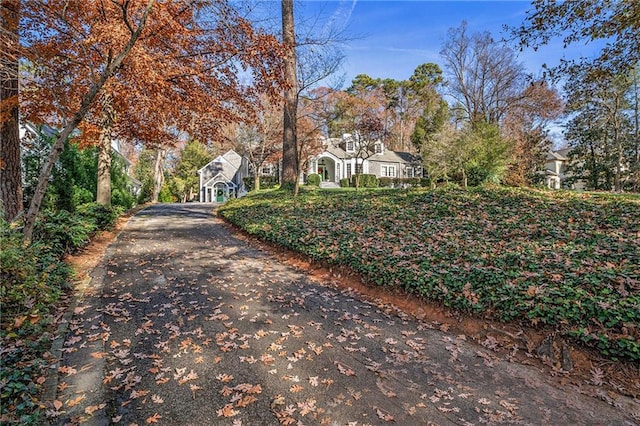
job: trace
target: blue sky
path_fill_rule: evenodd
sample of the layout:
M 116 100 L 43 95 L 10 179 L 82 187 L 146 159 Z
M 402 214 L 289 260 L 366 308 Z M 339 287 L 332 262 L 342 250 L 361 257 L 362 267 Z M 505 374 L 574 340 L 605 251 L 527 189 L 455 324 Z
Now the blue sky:
M 366 74 L 375 78 L 408 79 L 418 65 L 428 62 L 442 64 L 439 54 L 444 39 L 449 28 L 458 27 L 463 20 L 467 20 L 469 32 L 489 31 L 496 40 L 509 35 L 503 30 L 504 25 L 516 26 L 524 21 L 526 11 L 531 9 L 530 1 L 427 1 L 396 1 L 362 0 L 323 1 L 303 0 L 295 3 L 296 20 L 304 23 L 305 18 L 321 16 L 324 23 L 329 21 L 340 28 L 345 28 L 347 34 L 356 37 L 343 45 L 346 58 L 344 63 L 345 87 L 358 74 Z M 565 50 L 559 40 L 536 51 L 528 49 L 519 54 L 519 58 L 531 74 L 541 74 L 542 64 L 557 65 L 562 57 L 573 58 L 583 55 L 589 56 L 594 52 L 591 45 L 575 45 Z M 274 2 L 279 9 L 279 2 Z

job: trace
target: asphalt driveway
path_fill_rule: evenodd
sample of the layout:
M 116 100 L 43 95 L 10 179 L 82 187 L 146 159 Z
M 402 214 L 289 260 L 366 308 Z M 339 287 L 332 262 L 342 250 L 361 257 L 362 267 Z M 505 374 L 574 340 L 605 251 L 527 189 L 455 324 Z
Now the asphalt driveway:
M 575 387 L 560 386 L 536 368 L 500 359 L 488 348 L 472 343 L 465 336 L 448 334 L 388 306 L 364 300 L 357 293 L 312 282 L 304 272 L 280 263 L 276 257 L 238 237 L 214 215 L 215 205 L 189 204 L 185 205 L 154 205 L 138 213 L 107 251 L 101 265 L 93 271 L 90 287 L 76 306 L 63 347 L 64 358 L 58 369 L 58 392 L 48 411 L 53 424 L 277 425 L 286 424 L 366 425 L 394 423 L 402 425 L 435 424 L 439 425 L 496 424 L 574 424 L 631 425 L 640 422 L 629 412 L 580 393 Z

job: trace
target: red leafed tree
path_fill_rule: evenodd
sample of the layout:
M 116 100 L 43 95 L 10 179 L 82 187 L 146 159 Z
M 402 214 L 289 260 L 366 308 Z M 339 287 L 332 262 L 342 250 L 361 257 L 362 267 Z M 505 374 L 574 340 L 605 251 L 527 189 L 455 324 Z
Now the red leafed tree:
M 503 131 L 506 137 L 513 141 L 513 161 L 508 167 L 504 180 L 507 184 L 515 186 L 529 186 L 540 182 L 542 178 L 542 169 L 547 154 L 552 147 L 552 143 L 548 136 L 547 125 L 560 116 L 563 111 L 563 104 L 558 92 L 544 81 L 533 82 L 523 91 L 519 103 L 512 108 L 506 116 L 503 125 Z
M 29 243 L 51 169 L 61 151 L 65 140 L 75 128 L 80 127 L 82 142 L 91 144 L 114 137 L 137 140 L 154 148 L 171 146 L 182 131 L 202 140 L 210 140 L 217 134 L 221 122 L 238 119 L 241 113 L 251 102 L 257 90 L 273 94 L 277 93 L 281 73 L 280 44 L 275 37 L 257 31 L 225 2 L 139 0 L 99 2 L 70 2 L 62 0 L 53 0 L 48 2 L 26 2 L 24 34 L 31 53 L 33 72 L 22 91 L 25 116 L 31 120 L 59 125 L 62 129 L 43 170 L 26 218 L 24 238 Z M 238 78 L 239 68 L 253 73 L 254 86 L 250 88 L 241 85 Z

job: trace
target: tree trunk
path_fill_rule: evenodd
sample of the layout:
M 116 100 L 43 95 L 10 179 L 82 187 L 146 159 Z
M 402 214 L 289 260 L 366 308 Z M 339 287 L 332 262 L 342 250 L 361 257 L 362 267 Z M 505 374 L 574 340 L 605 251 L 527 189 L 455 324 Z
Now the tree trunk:
M 260 189 L 260 174 L 257 167 L 254 173 L 254 189 L 255 191 L 259 191 Z
M 154 165 L 153 179 L 154 185 L 152 197 L 152 202 L 157 204 L 159 197 L 160 192 L 164 181 L 164 168 L 166 156 L 166 150 L 162 149 L 157 149 L 156 154 Z
M 285 67 L 285 81 L 287 85 L 284 95 L 285 99 L 283 120 L 284 128 L 283 136 L 282 181 L 281 183 L 282 187 L 294 187 L 294 192 L 297 185 L 299 173 L 297 157 L 297 132 L 296 127 L 297 105 L 298 96 L 297 91 L 297 77 L 294 24 L 293 7 L 293 0 L 282 0 L 282 18 L 283 42 L 285 49 L 285 55 L 284 59 Z
M 92 84 L 88 91 L 83 97 L 77 112 L 74 115 L 58 136 L 40 173 L 38 182 L 25 219 L 25 226 L 23 232 L 23 244 L 28 245 L 31 243 L 36 220 L 38 214 L 47 189 L 52 168 L 55 164 L 64 148 L 64 143 L 71 134 L 82 121 L 88 112 L 95 99 L 114 72 L 128 55 L 145 27 L 147 18 L 151 12 L 156 0 L 148 0 L 145 11 L 135 32 L 132 33 L 127 45 L 110 62 L 106 63 L 104 68 L 101 73 L 99 79 Z
M 111 169 L 111 132 L 109 128 L 103 128 L 101 132 L 98 148 L 97 182 L 97 190 L 96 201 L 100 204 L 109 207 L 111 204 L 111 177 L 110 173 Z
M 111 103 L 111 98 L 107 93 L 101 98 L 102 108 L 102 127 L 98 147 L 97 185 L 96 202 L 107 207 L 111 206 L 111 164 L 113 113 Z
M 15 220 L 23 210 L 22 189 L 22 173 L 20 151 L 19 121 L 18 82 L 19 36 L 18 29 L 20 0 L 2 0 L 0 22 L 6 37 L 6 44 L 3 48 L 0 60 L 0 114 L 2 118 L 0 125 L 0 211 L 8 222 Z

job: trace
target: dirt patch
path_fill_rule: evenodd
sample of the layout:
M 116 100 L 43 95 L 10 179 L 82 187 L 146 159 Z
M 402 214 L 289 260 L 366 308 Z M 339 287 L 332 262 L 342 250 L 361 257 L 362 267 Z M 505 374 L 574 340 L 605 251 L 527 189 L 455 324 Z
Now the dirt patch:
M 369 300 L 412 316 L 433 326 L 444 332 L 465 336 L 489 349 L 508 360 L 536 367 L 553 377 L 561 385 L 571 384 L 579 387 L 582 392 L 606 400 L 613 395 L 620 395 L 640 399 L 640 366 L 630 361 L 614 361 L 603 357 L 596 351 L 565 340 L 558 341 L 555 329 L 536 329 L 515 323 L 505 323 L 479 317 L 462 314 L 435 303 L 395 290 L 369 285 L 356 273 L 346 267 L 339 267 L 312 261 L 307 257 L 287 249 L 269 244 L 250 235 L 220 217 L 221 221 L 234 230 L 239 237 L 276 255 L 283 262 L 307 273 L 310 278 L 316 281 L 342 288 L 350 288 Z M 551 350 L 560 345 L 565 347 L 565 356 L 570 358 L 571 370 L 563 370 L 562 351 L 555 356 L 540 349 L 549 338 L 554 341 Z

